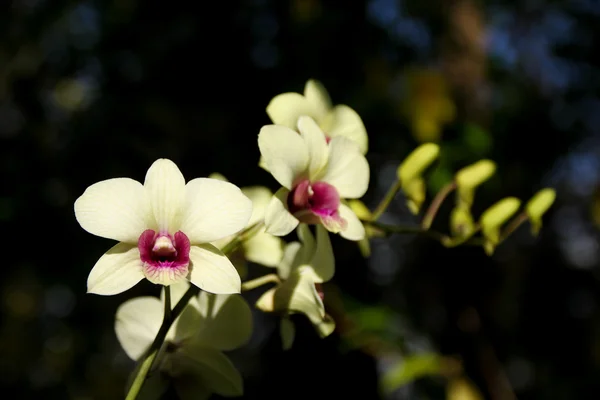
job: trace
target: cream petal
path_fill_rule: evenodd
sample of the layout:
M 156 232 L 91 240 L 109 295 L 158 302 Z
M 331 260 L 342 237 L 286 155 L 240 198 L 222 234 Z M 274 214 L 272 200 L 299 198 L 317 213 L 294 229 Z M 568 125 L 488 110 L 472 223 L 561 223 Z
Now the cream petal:
M 116 335 L 126 354 L 133 360 L 138 360 L 150 346 L 159 330 L 162 322 L 164 309 L 163 305 L 158 298 L 149 296 L 145 297 L 140 297 L 129 300 L 120 305 L 116 311 L 115 326 Z
M 285 246 L 283 254 L 281 261 L 277 267 L 280 278 L 284 280 L 288 278 L 293 268 L 297 267 L 299 265 L 298 260 L 299 256 L 299 252 L 302 246 L 300 242 L 290 242 Z
M 335 264 L 333 251 L 328 232 L 322 225 L 316 225 L 316 247 L 311 260 L 310 264 L 315 275 L 312 279 L 317 283 L 329 281 L 333 277 L 335 270 Z
M 320 172 L 327 163 L 328 154 L 329 150 L 327 144 L 326 137 L 317 124 L 311 117 L 305 116 L 301 116 L 298 120 L 298 128 L 305 143 L 308 151 L 309 163 L 308 169 L 309 179 L 315 181 L 318 177 Z
M 190 270 L 189 279 L 191 283 L 203 290 L 213 293 L 220 293 L 225 294 L 241 292 L 241 280 L 239 275 L 232 263 L 222 252 L 215 247 L 209 244 L 195 246 L 191 246 L 190 253 Z
M 248 261 L 271 267 L 275 267 L 280 262 L 283 255 L 283 243 L 280 238 L 269 234 L 263 231 L 260 231 L 243 243 L 244 252 Z
M 185 202 L 185 210 L 180 230 L 185 233 L 192 244 L 200 244 L 214 241 L 236 233 L 246 227 L 252 213 L 252 202 L 242 192 L 238 187 L 231 183 L 209 178 L 198 178 L 191 181 L 186 185 Z
M 170 160 L 166 159 L 159 159 L 152 164 L 147 173 L 145 178 L 144 187 L 146 188 L 156 223 L 158 227 L 159 231 L 173 234 L 180 229 L 185 198 L 185 179 L 176 164 Z
M 330 97 L 327 91 L 323 85 L 318 81 L 313 79 L 307 80 L 304 90 L 304 96 L 310 104 L 314 105 L 314 109 L 319 113 L 313 117 L 318 120 L 322 119 L 330 110 L 332 106 Z
M 242 296 L 237 294 L 225 295 L 217 295 L 205 292 L 201 292 L 198 298 L 199 311 L 203 321 L 196 325 L 197 334 L 194 339 L 206 346 L 226 351 L 232 350 L 246 344 L 252 333 L 253 326 L 252 315 L 250 308 Z
M 253 186 L 249 187 L 245 187 L 241 189 L 244 194 L 252 201 L 253 210 L 248 225 L 250 226 L 263 220 L 265 214 L 265 210 L 270 201 L 273 194 L 271 190 L 266 187 L 262 186 Z
M 368 150 L 368 138 L 366 129 L 360 116 L 351 108 L 345 105 L 337 105 L 327 116 L 322 125 L 329 137 L 336 137 L 340 136 L 348 138 L 358 145 L 361 153 L 365 155 Z
M 153 219 L 151 215 L 149 202 L 142 184 L 129 178 L 118 178 L 102 181 L 88 187 L 80 197 L 74 203 L 75 217 L 83 229 L 92 234 L 102 237 L 132 244 L 137 243 L 139 237 L 144 230 L 152 227 Z
M 137 246 L 125 243 L 119 243 L 111 248 L 98 260 L 88 276 L 87 283 L 87 292 L 102 295 L 113 295 L 121 293 L 129 289 L 143 279 L 142 264 Z
M 343 137 L 334 137 L 329 144 L 329 158 L 327 167 L 321 180 L 334 186 L 338 191 L 341 198 L 361 198 L 367 190 L 370 177 L 369 165 L 365 157 L 359 152 L 356 144 L 348 139 Z
M 203 346 L 199 343 L 194 341 L 186 342 L 180 350 L 173 354 L 174 362 L 180 364 L 181 370 L 189 374 L 198 376 L 196 380 L 207 384 L 211 391 L 220 395 L 230 397 L 243 395 L 243 381 L 241 376 L 229 358 L 218 350 L 213 348 Z
M 320 115 L 319 111 L 316 106 L 316 104 L 311 104 L 308 99 L 298 93 L 294 93 L 290 92 L 281 94 L 274 97 L 266 108 L 266 111 L 273 124 L 285 126 L 291 129 L 296 129 L 298 118 L 302 115 L 306 115 L 316 117 Z
M 280 188 L 272 198 L 265 212 L 265 230 L 266 232 L 275 236 L 285 236 L 294 230 L 299 225 L 299 220 L 292 215 L 287 209 L 286 203 L 289 192 L 286 188 Z
M 346 220 L 347 224 L 345 229 L 339 233 L 340 235 L 347 240 L 356 241 L 362 240 L 365 236 L 365 230 L 364 226 L 353 211 L 349 207 L 344 204 L 341 204 L 338 210 L 340 217 Z
M 291 189 L 296 180 L 303 178 L 308 173 L 309 157 L 308 150 L 304 140 L 298 133 L 286 127 L 274 125 L 268 125 L 261 128 L 258 138 L 258 142 L 259 148 L 269 171 L 278 182 L 287 189 Z

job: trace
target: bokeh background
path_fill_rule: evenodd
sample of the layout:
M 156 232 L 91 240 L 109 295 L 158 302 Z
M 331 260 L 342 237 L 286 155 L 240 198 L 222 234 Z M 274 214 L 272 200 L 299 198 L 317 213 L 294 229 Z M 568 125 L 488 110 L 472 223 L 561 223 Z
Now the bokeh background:
M 119 399 L 133 364 L 120 349 L 113 330 L 115 307 L 133 296 L 159 293 L 148 281 L 119 296 L 86 295 L 86 277 L 94 263 L 112 242 L 85 233 L 74 220 L 73 203 L 86 187 L 102 179 L 125 176 L 141 180 L 152 161 L 163 156 L 174 160 L 188 179 L 219 172 L 240 186 L 259 184 L 276 189 L 274 180 L 257 166 L 259 154 L 255 139 L 261 126 L 270 123 L 264 109 L 272 97 L 285 91 L 301 92 L 309 77 L 322 81 L 336 104 L 348 104 L 362 116 L 370 137 L 371 184 L 364 203 L 373 208 L 393 181 L 398 163 L 422 141 L 436 141 L 442 146 L 443 157 L 428 182 L 432 194 L 459 168 L 484 157 L 497 161 L 498 173 L 477 192 L 475 210 L 479 212 L 506 195 L 526 199 L 542 187 L 554 187 L 559 195 L 537 239 L 525 224 L 489 258 L 477 247 L 446 249 L 426 236 L 398 235 L 372 240 L 372 258 L 364 260 L 355 244 L 333 237 L 337 260 L 337 275 L 325 289 L 328 309 L 338 322 L 337 332 L 321 341 L 303 318 L 294 318 L 300 329 L 293 349 L 282 352 L 276 317 L 256 312 L 254 337 L 246 347 L 230 355 L 245 377 L 246 398 L 464 399 L 593 399 L 600 397 L 600 312 L 598 226 L 600 219 L 600 90 L 599 45 L 600 3 L 594 0 L 551 1 L 403 0 L 261 0 L 204 2 L 119 0 L 8 0 L 0 3 L 0 121 L 2 190 L 0 200 L 3 248 L 0 337 L 0 383 L 4 393 L 19 399 Z M 387 223 L 418 225 L 399 195 L 381 219 Z M 433 226 L 446 231 L 449 207 L 443 207 Z M 252 303 L 260 291 L 245 294 Z

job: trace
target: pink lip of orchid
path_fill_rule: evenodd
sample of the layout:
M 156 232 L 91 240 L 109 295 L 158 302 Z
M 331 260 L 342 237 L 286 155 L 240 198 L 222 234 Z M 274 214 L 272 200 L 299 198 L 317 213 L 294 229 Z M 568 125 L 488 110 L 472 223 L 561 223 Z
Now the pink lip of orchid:
M 331 226 L 335 225 L 339 227 L 343 230 L 347 224 L 346 220 L 341 217 L 338 210 L 341 203 L 339 194 L 335 187 L 325 182 L 319 182 L 311 183 L 307 180 L 303 180 L 292 189 L 287 198 L 288 210 L 302 222 L 312 224 L 322 223 L 326 226 Z
M 167 233 L 158 233 L 153 230 L 149 229 L 142 233 L 138 241 L 138 247 L 145 274 L 148 279 L 157 279 L 165 272 L 172 276 L 174 280 L 184 277 L 188 274 L 188 269 L 190 262 L 189 254 L 190 252 L 190 242 L 187 236 L 183 232 L 179 231 L 172 236 Z

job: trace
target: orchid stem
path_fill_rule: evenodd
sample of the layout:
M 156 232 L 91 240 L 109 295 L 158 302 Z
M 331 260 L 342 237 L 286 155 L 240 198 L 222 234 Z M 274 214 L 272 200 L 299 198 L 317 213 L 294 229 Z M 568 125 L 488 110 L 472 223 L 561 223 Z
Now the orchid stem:
M 246 291 L 254 289 L 268 283 L 279 283 L 280 281 L 279 277 L 275 274 L 268 274 L 246 282 L 242 283 L 242 291 Z
M 443 202 L 452 191 L 456 189 L 457 184 L 453 181 L 444 186 L 437 194 L 432 201 L 423 218 L 421 225 L 425 231 L 429 229 Z
M 397 193 L 401 188 L 401 182 L 398 180 L 396 180 L 393 186 L 390 187 L 390 188 L 382 200 L 378 205 L 373 212 L 372 217 L 372 221 L 376 221 L 385 211 Z
M 522 224 L 528 220 L 528 216 L 526 212 L 523 212 L 520 214 L 511 221 L 506 227 L 504 231 L 501 236 L 501 242 L 503 241 L 518 229 Z

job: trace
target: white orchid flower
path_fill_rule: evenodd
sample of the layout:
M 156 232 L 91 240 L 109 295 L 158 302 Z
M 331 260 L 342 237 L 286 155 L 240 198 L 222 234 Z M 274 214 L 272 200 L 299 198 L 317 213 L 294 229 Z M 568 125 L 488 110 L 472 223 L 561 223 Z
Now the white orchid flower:
M 364 238 L 365 230 L 362 224 L 350 207 L 343 203 L 343 199 L 353 199 L 362 197 L 368 188 L 370 170 L 368 162 L 355 143 L 344 137 L 335 137 L 328 143 L 323 132 L 311 117 L 303 116 L 298 119 L 298 127 L 300 134 L 284 126 L 272 125 L 264 126 L 259 133 L 258 140 L 259 147 L 268 170 L 283 187 L 275 193 L 265 212 L 265 220 L 266 232 L 278 236 L 288 235 L 301 222 L 312 224 L 323 224 L 330 232 L 339 233 L 344 238 L 357 241 Z
M 167 285 L 187 280 L 204 290 L 214 293 L 239 293 L 241 286 L 240 277 L 228 258 L 210 242 L 234 234 L 246 226 L 252 212 L 252 202 L 233 184 L 213 179 L 201 178 L 193 179 L 186 184 L 182 173 L 172 161 L 159 158 L 149 169 L 143 184 L 128 178 L 119 178 L 102 181 L 87 188 L 74 204 L 76 218 L 83 229 L 95 235 L 120 241 L 101 257 L 90 272 L 87 284 L 89 293 L 108 295 L 117 294 L 129 289 L 145 277 L 153 283 Z

